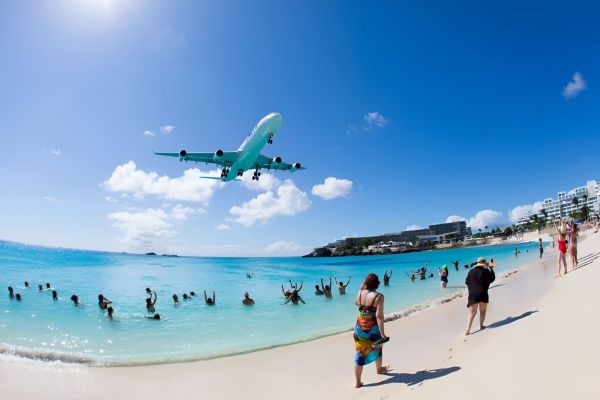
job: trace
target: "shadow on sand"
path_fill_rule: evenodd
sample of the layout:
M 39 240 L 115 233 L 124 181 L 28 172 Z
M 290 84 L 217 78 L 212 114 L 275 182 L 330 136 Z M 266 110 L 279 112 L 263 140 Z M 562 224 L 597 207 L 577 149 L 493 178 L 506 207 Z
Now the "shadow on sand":
M 518 316 L 512 317 L 514 316 L 510 316 L 501 321 L 497 321 L 487 326 L 487 328 L 496 328 L 507 325 L 527 317 L 533 314 L 538 312 L 538 310 L 534 310 L 532 311 L 528 311 Z
M 376 386 L 395 383 L 403 383 L 409 386 L 417 385 L 422 383 L 425 381 L 442 377 L 455 372 L 462 368 L 455 366 L 453 367 L 418 371 L 414 373 L 398 373 L 390 372 L 385 375 L 387 378 L 380 382 L 365 384 L 364 387 Z

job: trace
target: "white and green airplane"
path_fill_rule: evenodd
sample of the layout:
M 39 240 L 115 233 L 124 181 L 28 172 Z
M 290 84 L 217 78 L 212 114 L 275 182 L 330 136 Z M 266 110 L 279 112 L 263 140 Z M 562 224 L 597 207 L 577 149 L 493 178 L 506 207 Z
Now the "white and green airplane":
M 290 171 L 294 172 L 305 168 L 298 162 L 289 164 L 282 161 L 282 157 L 278 156 L 271 158 L 260 153 L 266 144 L 272 144 L 282 122 L 282 116 L 278 113 L 271 113 L 260 120 L 250 134 L 243 142 L 237 151 L 228 151 L 218 150 L 214 152 L 207 152 L 193 153 L 182 150 L 177 153 L 154 152 L 154 154 L 163 156 L 178 157 L 180 161 L 202 162 L 208 164 L 216 164 L 222 167 L 220 178 L 212 177 L 202 177 L 210 179 L 217 179 L 223 181 L 230 181 L 242 176 L 245 171 L 254 170 L 252 180 L 259 180 L 261 169 Z

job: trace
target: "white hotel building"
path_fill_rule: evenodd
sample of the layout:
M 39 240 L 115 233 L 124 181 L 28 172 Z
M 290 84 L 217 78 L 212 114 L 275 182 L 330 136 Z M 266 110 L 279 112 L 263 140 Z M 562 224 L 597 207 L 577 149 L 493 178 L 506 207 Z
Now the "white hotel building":
M 600 186 L 596 180 L 589 180 L 585 186 L 577 187 L 567 192 L 562 191 L 557 193 L 557 199 L 548 198 L 543 200 L 542 208 L 546 211 L 548 219 L 557 219 L 561 217 L 568 217 L 571 213 L 581 209 L 586 204 L 591 213 L 600 212 Z M 537 211 L 532 213 L 525 217 L 520 218 L 517 222 L 517 226 L 527 223 L 531 217 L 535 214 L 542 217 L 541 211 Z M 578 205 L 573 204 L 573 198 L 578 198 Z

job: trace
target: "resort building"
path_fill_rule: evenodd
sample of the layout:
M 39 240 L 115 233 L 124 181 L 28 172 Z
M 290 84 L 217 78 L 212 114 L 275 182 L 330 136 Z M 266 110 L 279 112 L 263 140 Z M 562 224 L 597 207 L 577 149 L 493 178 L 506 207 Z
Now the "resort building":
M 600 188 L 597 180 L 590 180 L 583 186 L 577 187 L 567 192 L 563 191 L 557 193 L 557 199 L 548 198 L 543 200 L 541 209 L 531 213 L 528 215 L 519 219 L 516 225 L 522 225 L 528 223 L 533 215 L 538 215 L 538 217 L 544 217 L 550 220 L 557 219 L 570 216 L 573 213 L 581 210 L 584 205 L 588 207 L 590 213 L 592 213 L 600 211 Z

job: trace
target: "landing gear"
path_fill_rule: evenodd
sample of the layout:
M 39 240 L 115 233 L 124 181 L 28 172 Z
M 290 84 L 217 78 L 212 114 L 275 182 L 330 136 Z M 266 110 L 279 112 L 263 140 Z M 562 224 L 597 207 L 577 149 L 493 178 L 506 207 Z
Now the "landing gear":
M 228 173 L 229 175 L 230 169 L 226 167 L 225 167 L 223 168 L 222 169 L 221 174 L 221 178 L 227 177 Z
M 253 175 L 252 180 L 256 180 L 258 181 L 261 174 L 258 170 L 256 170 Z
M 273 142 L 272 137 L 273 139 L 273 134 L 274 133 L 270 132 L 268 134 L 268 139 L 267 143 L 270 144 L 274 143 Z
M 239 169 L 237 175 L 238 177 L 242 177 L 244 172 L 244 171 L 243 169 Z

